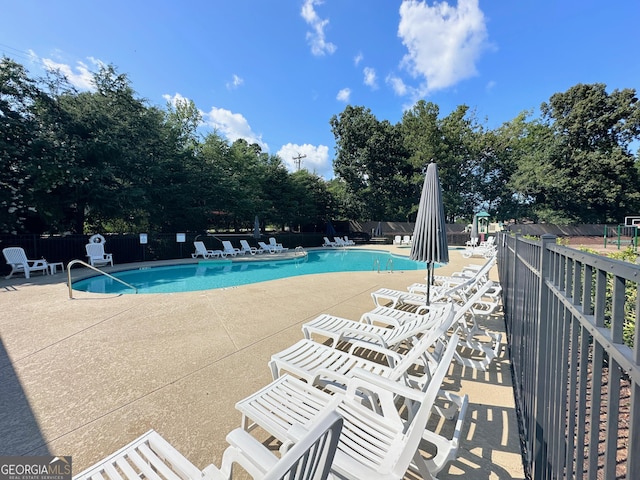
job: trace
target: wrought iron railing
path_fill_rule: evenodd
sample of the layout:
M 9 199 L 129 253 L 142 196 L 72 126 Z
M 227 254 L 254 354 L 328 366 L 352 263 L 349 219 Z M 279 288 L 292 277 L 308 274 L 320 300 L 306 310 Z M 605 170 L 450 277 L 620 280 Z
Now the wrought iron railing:
M 640 311 L 640 266 L 556 244 L 556 236 L 543 235 L 539 241 L 502 233 L 498 237 L 498 269 L 503 290 L 504 312 L 513 373 L 516 402 L 519 414 L 525 465 L 533 479 L 561 478 L 578 479 L 640 479 L 640 346 L 637 341 L 640 322 L 634 323 Z

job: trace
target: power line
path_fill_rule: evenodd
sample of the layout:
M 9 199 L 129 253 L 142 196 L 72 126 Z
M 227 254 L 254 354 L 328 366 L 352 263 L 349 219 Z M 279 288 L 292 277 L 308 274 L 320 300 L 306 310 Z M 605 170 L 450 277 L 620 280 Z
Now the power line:
M 21 57 L 27 60 L 32 60 L 34 56 L 32 52 L 28 51 L 24 51 L 10 46 L 2 43 L 0 43 L 0 52 L 4 55 L 8 57 Z

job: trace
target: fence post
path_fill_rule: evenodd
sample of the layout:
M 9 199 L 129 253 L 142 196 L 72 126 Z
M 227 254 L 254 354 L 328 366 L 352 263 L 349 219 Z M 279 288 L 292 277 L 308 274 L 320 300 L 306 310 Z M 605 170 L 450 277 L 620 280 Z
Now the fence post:
M 546 426 L 549 413 L 548 390 L 547 382 L 549 377 L 548 367 L 548 344 L 549 294 L 546 283 L 550 270 L 551 252 L 546 248 L 550 244 L 555 244 L 556 239 L 555 235 L 546 234 L 541 236 L 538 314 L 536 336 L 535 340 L 538 346 L 536 354 L 535 385 L 536 389 L 535 400 L 535 440 L 533 444 L 533 452 L 532 477 L 536 480 L 540 480 L 547 477 L 546 470 L 548 461 L 547 448 L 548 448 Z

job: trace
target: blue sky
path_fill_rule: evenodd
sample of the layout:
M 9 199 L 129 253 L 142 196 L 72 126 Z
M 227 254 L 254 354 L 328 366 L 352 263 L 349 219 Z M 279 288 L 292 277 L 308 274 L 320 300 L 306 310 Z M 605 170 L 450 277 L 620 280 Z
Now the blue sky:
M 291 170 L 295 169 L 294 155 L 306 155 L 301 166 L 328 179 L 333 176 L 331 163 L 335 155 L 335 142 L 329 124 L 330 117 L 340 114 L 348 104 L 368 107 L 379 120 L 400 121 L 403 112 L 421 98 L 439 105 L 442 118 L 463 103 L 474 109 L 480 123 L 494 129 L 526 109 L 538 118 L 538 107 L 554 93 L 563 92 L 577 83 L 605 83 L 608 90 L 640 87 L 640 1 L 634 0 L 452 0 L 448 2 L 384 0 L 196 0 L 143 2 L 116 0 L 101 3 L 91 0 L 0 0 L 1 21 L 0 52 L 23 64 L 34 77 L 48 67 L 61 69 L 80 88 L 90 88 L 89 72 L 97 70 L 99 63 L 112 64 L 128 75 L 137 94 L 158 107 L 179 98 L 190 98 L 203 113 L 206 131 L 215 130 L 232 141 L 240 137 L 260 144 L 265 152 L 280 155 Z

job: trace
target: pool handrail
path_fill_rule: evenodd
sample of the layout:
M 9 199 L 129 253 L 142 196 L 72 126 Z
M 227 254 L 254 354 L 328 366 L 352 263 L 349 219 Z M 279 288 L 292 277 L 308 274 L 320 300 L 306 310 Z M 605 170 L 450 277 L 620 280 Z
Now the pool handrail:
M 130 288 L 134 289 L 135 293 L 138 294 L 138 289 L 134 286 L 128 283 L 85 262 L 81 260 L 76 259 L 71 261 L 67 264 L 68 284 L 69 294 L 69 298 L 73 300 L 73 294 L 71 278 L 71 267 L 76 264 L 80 264 L 101 274 Z

